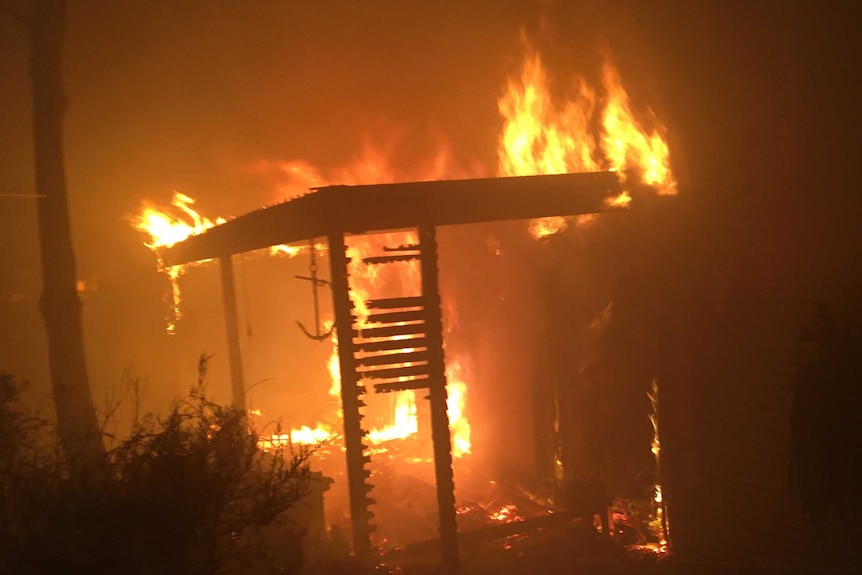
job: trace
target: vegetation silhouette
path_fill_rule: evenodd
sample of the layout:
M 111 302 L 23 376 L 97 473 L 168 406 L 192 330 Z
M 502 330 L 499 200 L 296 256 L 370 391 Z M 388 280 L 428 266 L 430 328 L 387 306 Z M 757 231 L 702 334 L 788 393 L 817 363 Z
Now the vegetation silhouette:
M 290 518 L 290 513 L 308 493 L 311 476 L 308 461 L 315 448 L 277 446 L 266 453 L 258 447 L 258 436 L 243 411 L 215 403 L 206 396 L 206 356 L 201 359 L 198 379 L 185 397 L 174 402 L 163 417 L 149 414 L 136 423 L 129 437 L 118 442 L 82 481 L 72 480 L 64 453 L 58 446 L 52 425 L 29 412 L 20 397 L 27 384 L 17 383 L 10 374 L 0 373 L 0 573 L 33 573 L 143 574 L 154 573 L 212 574 L 217 573 L 297 573 L 302 566 L 302 528 Z

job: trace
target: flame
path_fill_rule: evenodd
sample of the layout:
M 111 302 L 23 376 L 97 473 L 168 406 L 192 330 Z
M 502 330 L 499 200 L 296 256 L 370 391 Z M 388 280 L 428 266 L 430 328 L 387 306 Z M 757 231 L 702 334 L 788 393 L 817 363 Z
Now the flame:
M 135 229 L 147 233 L 152 241 L 143 243 L 156 253 L 159 247 L 169 247 L 193 235 L 199 234 L 210 228 L 226 222 L 224 218 L 219 217 L 214 220 L 203 216 L 193 209 L 194 199 L 175 190 L 171 202 L 172 208 L 157 208 L 145 202 L 140 213 L 132 217 L 132 225 Z M 166 331 L 170 334 L 175 333 L 176 325 L 182 315 L 180 306 L 181 300 L 181 291 L 179 285 L 179 277 L 184 274 L 187 266 L 195 264 L 166 266 L 159 256 L 158 269 L 168 276 L 171 287 L 171 314 L 166 320 Z
M 602 69 L 602 87 L 605 95 L 601 100 L 583 78 L 577 79 L 575 92 L 561 103 L 552 97 L 550 83 L 539 54 L 528 46 L 519 76 L 510 78 L 505 91 L 498 101 L 499 111 L 504 120 L 498 143 L 498 175 L 515 176 L 583 172 L 609 170 L 617 172 L 624 183 L 629 172 L 634 172 L 642 182 L 653 187 L 658 194 L 671 195 L 676 193 L 676 184 L 671 171 L 668 146 L 657 130 L 647 133 L 640 125 L 632 112 L 628 97 L 615 66 L 606 61 Z M 534 237 L 541 238 L 564 231 L 567 227 L 566 218 L 554 217 L 531 221 L 529 231 Z M 605 202 L 609 208 L 626 208 L 632 199 L 627 190 Z
M 184 194 L 174 191 L 170 205 L 176 209 L 159 209 L 148 204 L 144 205 L 139 215 L 133 217 L 133 227 L 150 235 L 152 241 L 144 244 L 152 249 L 160 247 L 169 247 L 188 238 L 189 236 L 199 234 L 212 227 L 225 222 L 224 218 L 217 218 L 213 220 L 200 215 L 193 207 L 195 200 Z
M 380 429 L 373 429 L 368 433 L 367 438 L 372 444 L 376 444 L 397 439 L 403 439 L 418 432 L 417 408 L 415 400 L 415 392 L 411 390 L 398 392 L 395 395 L 394 421 L 395 422 Z
M 157 252 L 159 247 L 169 247 L 184 240 L 193 235 L 199 234 L 217 225 L 225 223 L 226 219 L 222 217 L 211 219 L 202 215 L 192 207 L 197 202 L 190 196 L 174 191 L 169 207 L 158 207 L 145 202 L 138 214 L 132 216 L 132 227 L 150 235 L 150 241 L 143 244 Z M 171 287 L 171 313 L 167 319 L 166 331 L 170 334 L 175 333 L 177 323 L 182 317 L 179 279 L 189 266 L 205 263 L 205 261 L 171 266 L 166 266 L 159 256 L 158 265 L 159 270 L 168 276 Z M 293 257 L 307 250 L 309 246 L 294 246 L 282 244 L 270 247 L 268 251 L 270 255 Z M 323 246 L 315 246 L 319 251 Z
M 382 265 L 370 265 L 363 263 L 363 259 L 373 253 L 382 251 L 383 246 L 418 244 L 418 237 L 414 231 L 352 237 L 348 239 L 347 255 L 350 259 L 349 268 L 350 286 L 357 324 L 360 328 L 371 327 L 366 323 L 370 312 L 367 301 L 376 298 L 419 293 L 421 278 L 418 260 Z M 415 435 L 418 431 L 417 409 L 415 392 L 411 390 L 394 392 L 392 399 L 393 405 L 391 423 L 370 430 L 366 437 L 370 443 L 374 445 Z M 409 338 L 405 338 L 404 349 L 394 350 L 390 353 L 400 353 L 412 351 L 409 346 Z M 367 168 L 370 173 L 378 173 L 374 168 Z M 407 362 L 397 366 L 408 366 Z
M 334 439 L 337 435 L 330 427 L 324 424 L 320 424 L 313 428 L 304 425 L 298 428 L 291 429 L 289 433 L 273 434 L 269 436 L 259 438 L 258 443 L 259 448 L 266 452 L 277 447 L 295 445 L 317 445 Z
M 669 150 L 667 144 L 656 131 L 648 134 L 641 129 L 630 108 L 628 95 L 622 86 L 618 71 L 607 60 L 603 66 L 603 85 L 608 95 L 607 103 L 602 114 L 602 124 L 604 131 L 602 135 L 602 149 L 610 164 L 610 169 L 624 174 L 624 170 L 631 169 L 638 173 L 643 183 L 654 187 L 659 195 L 676 195 L 676 183 L 671 172 L 669 160 Z
M 524 521 L 524 517 L 520 513 L 516 505 L 512 504 L 508 504 L 500 507 L 491 513 L 489 515 L 489 519 L 495 522 L 502 523 L 508 523 Z
M 293 258 L 306 250 L 308 246 L 295 246 L 283 244 L 272 246 L 269 249 L 270 255 L 277 256 L 285 256 L 289 258 Z
M 471 452 L 471 428 L 465 413 L 466 403 L 467 386 L 462 377 L 461 363 L 455 360 L 449 363 L 446 370 L 447 382 L 447 410 L 452 442 L 452 452 L 454 457 L 462 457 Z
M 383 146 L 366 139 L 358 157 L 350 163 L 328 170 L 323 170 L 305 161 L 261 161 L 252 166 L 255 170 L 274 177 L 274 185 L 280 200 L 307 193 L 307 189 L 330 184 L 354 185 L 415 180 L 425 180 L 484 175 L 474 168 L 466 172 L 454 166 L 449 147 L 441 144 L 429 164 L 409 173 L 400 172 L 393 167 L 393 152 L 398 145 L 397 138 Z M 370 311 L 367 304 L 370 299 L 420 294 L 421 276 L 418 261 L 383 265 L 365 265 L 362 260 L 373 252 L 378 252 L 385 246 L 416 244 L 419 239 L 413 231 L 388 234 L 352 236 L 347 238 L 351 297 L 358 326 L 364 328 Z M 412 390 L 392 393 L 392 407 L 389 422 L 369 430 L 366 437 L 369 443 L 376 446 L 372 450 L 386 450 L 379 444 L 415 435 L 418 431 L 416 395 Z M 453 452 L 458 458 L 469 451 L 469 425 L 464 414 L 466 398 L 466 384 L 459 380 L 448 387 L 450 397 L 447 404 L 453 437 Z M 328 363 L 331 384 L 329 394 L 340 397 L 341 379 L 337 347 L 339 338 L 334 331 L 332 338 L 333 347 Z M 290 250 L 278 249 L 292 256 L 298 248 L 291 247 Z M 393 353 L 409 351 L 409 337 L 404 348 Z M 390 293 L 399 287 L 403 293 Z

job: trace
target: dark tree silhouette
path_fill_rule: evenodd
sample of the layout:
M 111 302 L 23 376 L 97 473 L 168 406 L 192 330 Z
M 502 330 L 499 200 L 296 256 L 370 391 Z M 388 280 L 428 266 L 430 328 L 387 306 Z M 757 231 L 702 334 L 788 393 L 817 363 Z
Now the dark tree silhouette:
M 827 309 L 821 309 L 816 321 L 802 331 L 800 339 L 804 347 L 798 369 L 791 422 L 792 428 L 791 478 L 803 505 L 818 530 L 827 538 L 857 537 L 861 531 L 858 526 L 862 503 L 862 472 L 858 463 L 862 442 L 862 342 L 858 329 L 852 323 L 839 321 Z
M 34 162 L 36 180 L 43 286 L 40 306 L 46 331 L 52 387 L 59 436 L 72 473 L 80 475 L 104 453 L 88 381 L 84 349 L 81 304 L 76 289 L 76 274 L 67 200 L 63 157 L 62 124 L 66 102 L 62 87 L 62 53 L 66 7 L 65 0 L 34 0 L 30 14 L 22 14 L 5 4 L 0 3 L 4 11 L 28 27 L 30 34 L 30 57 L 33 112 Z

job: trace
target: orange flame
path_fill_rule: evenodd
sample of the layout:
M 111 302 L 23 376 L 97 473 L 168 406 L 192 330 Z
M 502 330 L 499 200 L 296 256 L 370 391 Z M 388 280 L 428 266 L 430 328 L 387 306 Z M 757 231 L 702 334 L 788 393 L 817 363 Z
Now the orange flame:
M 174 191 L 171 204 L 175 209 L 160 210 L 145 203 L 140 214 L 133 217 L 133 227 L 150 235 L 152 241 L 144 245 L 153 249 L 160 247 L 169 247 L 194 235 L 199 234 L 214 226 L 225 222 L 225 218 L 217 218 L 213 220 L 200 215 L 193 207 L 195 200 L 184 194 Z
M 465 413 L 467 388 L 461 373 L 461 364 L 455 359 L 448 364 L 446 373 L 447 379 L 447 412 L 451 434 L 452 444 L 452 452 L 454 457 L 462 457 L 471 452 L 471 428 Z
M 397 439 L 403 439 L 418 432 L 417 409 L 414 390 L 398 392 L 395 396 L 394 421 L 392 424 L 379 429 L 373 429 L 368 433 L 367 438 L 372 444 L 376 444 Z
M 158 252 L 158 248 L 171 246 L 184 240 L 193 235 L 197 235 L 217 225 L 225 223 L 226 219 L 222 217 L 211 219 L 202 215 L 192 207 L 195 203 L 194 199 L 187 195 L 174 191 L 169 207 L 158 207 L 145 202 L 138 214 L 132 216 L 132 227 L 149 235 L 151 241 L 143 243 L 152 250 Z M 181 303 L 181 291 L 179 285 L 179 277 L 183 275 L 189 265 L 198 265 L 206 262 L 168 266 L 159 258 L 158 263 L 159 270 L 167 275 L 171 285 L 171 313 L 167 320 L 166 331 L 170 334 L 175 333 L 177 322 L 182 318 Z M 284 256 L 291 258 L 306 250 L 307 246 L 276 245 L 269 249 L 269 254 Z
M 188 238 L 226 221 L 224 218 L 210 219 L 201 215 L 192 207 L 196 200 L 175 190 L 171 202 L 172 208 L 159 209 L 148 204 L 143 205 L 141 213 L 132 217 L 132 224 L 135 229 L 146 233 L 151 237 L 151 242 L 145 242 L 146 246 L 155 251 L 162 247 L 169 247 Z M 172 301 L 171 314 L 166 321 L 166 329 L 169 334 L 175 333 L 176 324 L 181 317 L 181 293 L 178 279 L 185 271 L 186 265 L 165 266 L 159 257 L 159 269 L 167 275 L 170 281 Z
M 497 104 L 504 123 L 498 142 L 498 175 L 507 176 L 587 172 L 603 169 L 618 172 L 624 182 L 628 171 L 636 173 L 642 182 L 653 187 L 660 194 L 671 195 L 676 193 L 676 184 L 670 169 L 668 146 L 657 130 L 648 133 L 642 129 L 632 113 L 628 95 L 623 87 L 617 70 L 608 61 L 603 65 L 602 86 L 606 96 L 600 101 L 593 90 L 582 77 L 578 80 L 576 93 L 560 104 L 551 95 L 550 84 L 539 54 L 528 47 L 519 77 L 510 78 L 505 92 Z M 556 217 L 536 220 L 530 224 L 530 232 L 536 239 L 564 231 L 568 226 L 565 218 Z M 606 199 L 608 208 L 625 208 L 632 199 L 626 190 L 619 195 Z

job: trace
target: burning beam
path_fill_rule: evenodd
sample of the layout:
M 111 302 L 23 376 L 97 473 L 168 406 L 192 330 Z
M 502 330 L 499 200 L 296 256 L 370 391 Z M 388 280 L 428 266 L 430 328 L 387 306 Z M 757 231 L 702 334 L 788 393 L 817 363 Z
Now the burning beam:
M 348 186 L 328 186 L 281 204 L 258 210 L 217 226 L 162 250 L 161 256 L 167 265 L 177 265 L 284 244 L 288 244 L 336 233 L 359 233 L 427 226 L 436 226 L 586 214 L 605 211 L 611 207 L 605 200 L 618 196 L 623 189 L 618 174 L 613 172 L 588 173 Z

